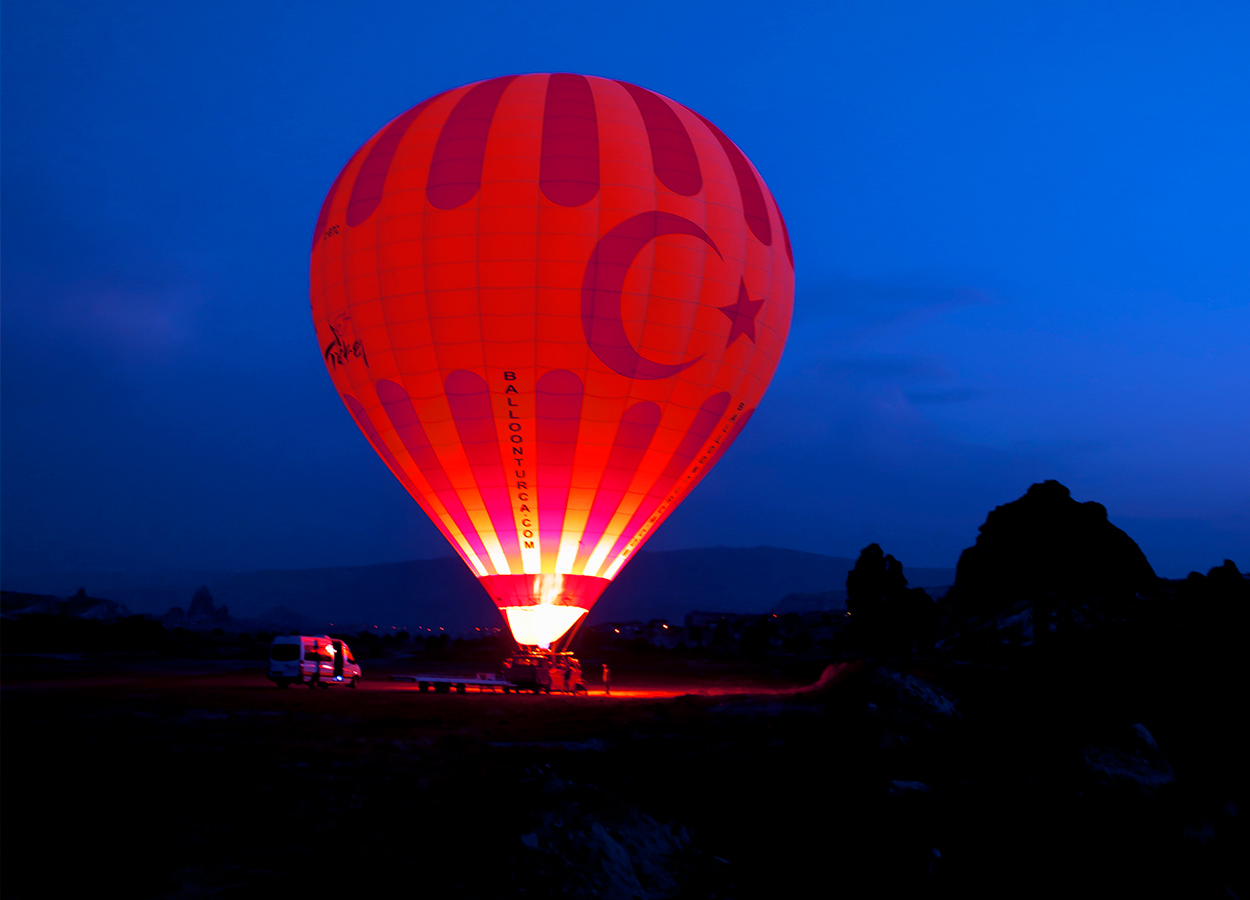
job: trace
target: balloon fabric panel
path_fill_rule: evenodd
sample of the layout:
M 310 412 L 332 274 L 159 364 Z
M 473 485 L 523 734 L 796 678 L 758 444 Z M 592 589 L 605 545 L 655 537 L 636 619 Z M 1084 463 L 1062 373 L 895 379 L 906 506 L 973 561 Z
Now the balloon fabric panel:
M 556 74 L 549 79 L 544 110 L 540 181 L 543 193 L 551 202 L 567 207 L 576 207 L 589 202 L 598 192 L 600 183 L 598 128 L 593 94 L 586 78 L 580 75 Z
M 625 549 L 631 538 L 641 533 L 649 518 L 655 514 L 669 492 L 700 450 L 715 426 L 721 419 L 730 399 L 729 392 L 721 392 L 710 396 L 700 409 L 690 428 L 673 454 L 665 468 L 631 518 L 608 555 L 614 558 Z
M 638 468 L 643 455 L 650 444 L 661 416 L 660 409 L 656 403 L 644 402 L 630 407 L 622 418 L 587 519 L 584 534 L 590 538 L 603 537 L 611 517 L 617 509 Z M 583 568 L 586 575 L 596 575 L 602 558 L 598 553 L 597 540 L 593 545 L 584 539 L 574 568 Z
M 467 203 L 480 189 L 487 137 L 500 97 L 512 80 L 512 75 L 480 83 L 464 95 L 450 114 L 440 135 L 430 167 L 427 193 L 430 203 L 439 209 L 450 210 Z
M 702 177 L 698 159 L 687 131 L 667 101 L 646 89 L 623 82 L 619 82 L 632 96 L 644 121 L 652 154 L 655 176 L 675 193 L 691 197 L 702 189 Z
M 337 193 L 338 188 L 342 180 L 345 170 L 342 170 L 336 178 L 323 202 L 314 231 L 312 244 L 314 251 L 325 230 L 331 205 Z
M 700 120 L 705 124 L 721 145 L 732 166 L 739 189 L 744 217 L 752 233 L 765 245 L 770 245 L 772 238 L 767 209 L 758 179 L 745 156 L 718 128 L 704 117 L 699 116 Z
M 511 527 L 512 507 L 508 487 L 509 480 L 502 463 L 489 387 L 482 377 L 470 371 L 460 370 L 450 374 L 446 382 L 446 392 L 458 434 L 476 485 L 486 507 L 494 533 L 501 543 L 506 560 L 494 559 L 496 569 L 505 574 L 510 572 L 509 561 L 514 565 L 519 562 L 517 535 Z M 520 431 L 520 423 L 511 421 L 510 426 Z
M 411 400 L 402 387 L 388 380 L 380 380 L 377 385 L 378 394 L 388 417 L 405 448 L 427 482 L 432 492 L 461 533 L 473 560 L 467 560 L 472 568 L 486 574 L 480 561 L 489 557 L 462 502 L 447 476 L 413 408 Z
M 738 147 L 705 118 L 644 88 L 588 75 L 509 75 L 435 95 L 396 118 L 360 149 L 339 174 L 319 214 L 311 265 L 313 317 L 329 374 L 367 439 L 478 576 L 517 633 L 551 643 L 590 607 L 606 585 L 731 444 L 761 399 L 785 344 L 793 298 L 793 270 L 785 224 L 765 185 Z
M 409 126 L 437 96 L 424 101 L 403 114 L 388 125 L 372 148 L 356 178 L 347 210 L 346 223 L 352 227 L 359 225 L 370 217 L 380 203 L 391 163 L 397 149 Z
M 538 379 L 536 389 L 536 461 L 533 466 L 540 489 L 537 507 L 543 570 L 555 572 L 557 553 L 562 538 L 574 463 L 584 393 L 582 382 L 573 372 L 553 369 Z

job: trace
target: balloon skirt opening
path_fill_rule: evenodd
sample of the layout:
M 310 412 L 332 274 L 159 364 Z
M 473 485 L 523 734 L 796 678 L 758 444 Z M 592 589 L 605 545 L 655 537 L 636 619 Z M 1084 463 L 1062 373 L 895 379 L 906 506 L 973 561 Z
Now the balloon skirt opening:
M 514 640 L 519 644 L 548 649 L 580 621 L 589 611 L 610 582 L 605 578 L 567 574 L 544 573 L 486 576 L 478 578 L 507 620 Z
M 520 607 L 506 607 L 502 610 L 506 616 L 513 638 L 518 644 L 537 646 L 543 649 L 547 649 L 570 629 L 588 611 L 578 607 L 549 605 L 536 605 Z

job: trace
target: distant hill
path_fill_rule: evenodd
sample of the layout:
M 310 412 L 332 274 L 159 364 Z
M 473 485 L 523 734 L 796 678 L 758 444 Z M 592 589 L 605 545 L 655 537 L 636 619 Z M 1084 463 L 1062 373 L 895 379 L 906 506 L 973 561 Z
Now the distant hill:
M 720 547 L 660 552 L 641 551 L 608 588 L 588 618 L 588 625 L 611 621 L 663 619 L 680 623 L 687 613 L 696 610 L 736 613 L 768 613 L 784 596 L 797 592 L 814 592 L 842 586 L 855 560 L 766 546 L 750 548 Z
M 112 621 L 132 615 L 124 605 L 111 600 L 89 597 L 81 590 L 76 594 L 67 598 L 49 595 L 8 592 L 0 592 L 0 612 L 5 618 L 35 614 Z
M 37 583 L 5 587 L 65 596 L 85 585 L 93 596 L 106 597 L 139 611 L 161 615 L 173 606 L 188 607 L 198 585 L 207 585 L 217 605 L 226 605 L 239 624 L 251 627 L 351 627 L 368 625 L 447 629 L 451 633 L 501 624 L 501 617 L 468 569 L 457 557 L 364 566 L 262 571 L 246 573 L 192 572 L 169 576 L 118 573 L 48 576 Z M 608 588 L 589 618 L 589 623 L 662 618 L 679 623 L 692 610 L 761 614 L 775 611 L 785 597 L 832 593 L 835 609 L 844 606 L 844 584 L 855 560 L 772 547 L 716 548 L 639 553 Z M 905 572 L 913 586 L 931 587 L 953 582 L 953 569 L 912 569 Z
M 843 572 L 837 589 L 814 592 L 797 592 L 784 596 L 770 612 L 778 614 L 787 613 L 844 610 L 846 606 L 847 593 L 845 588 L 846 572 Z M 942 598 L 954 582 L 956 570 L 952 568 L 905 568 L 904 573 L 910 587 L 924 588 L 934 599 Z M 853 563 L 846 568 L 848 573 Z

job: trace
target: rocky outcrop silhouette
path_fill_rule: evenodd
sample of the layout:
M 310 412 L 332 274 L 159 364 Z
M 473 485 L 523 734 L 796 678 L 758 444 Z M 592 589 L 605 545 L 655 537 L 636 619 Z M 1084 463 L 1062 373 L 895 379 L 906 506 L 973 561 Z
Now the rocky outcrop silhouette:
M 1243 575 L 1234 561 L 1225 558 L 1223 565 L 1211 568 L 1205 576 L 1197 572 L 1191 572 L 1188 577 L 1178 584 L 1176 592 L 1179 601 L 1200 611 L 1217 615 L 1225 615 L 1230 612 L 1242 612 L 1250 602 L 1250 583 Z
M 1159 581 L 1144 554 L 1132 539 L 1108 520 L 1105 506 L 1095 502 L 1080 503 L 1072 498 L 1068 489 L 1054 479 L 1032 485 L 1023 497 L 990 511 L 975 544 L 960 555 L 955 582 L 946 599 L 948 608 L 959 617 L 989 617 L 1030 608 L 1034 620 L 1080 606 L 1102 613 L 1121 609 L 1136 596 L 1156 593 Z M 1034 623 L 1039 634 L 1048 630 Z
M 715 863 L 690 847 L 690 837 L 684 827 L 662 824 L 632 805 L 592 786 L 559 779 L 545 766 L 531 767 L 521 787 L 525 793 L 527 816 L 521 820 L 529 830 L 519 835 L 520 855 L 513 864 L 518 875 L 546 887 L 548 895 L 596 897 L 606 900 L 646 900 L 681 896 L 680 883 L 682 874 L 703 881 Z M 598 742 L 581 745 L 594 752 L 604 746 Z
M 1237 648 L 1243 644 L 1250 624 L 1250 583 L 1232 560 L 1225 559 L 1223 565 L 1211 568 L 1205 576 L 1197 572 L 1191 572 L 1187 578 L 1172 582 L 1171 606 L 1176 622 L 1188 633 L 1202 636 L 1201 640 L 1214 650 L 1223 653 L 1235 653 Z
M 230 614 L 227 606 L 217 607 L 208 586 L 200 586 L 194 593 L 189 609 L 184 613 L 181 607 L 172 607 L 165 615 L 162 620 L 167 627 L 208 628 L 226 628 L 236 624 Z
M 884 607 L 888 600 L 906 588 L 907 584 L 901 563 L 891 555 L 886 555 L 878 544 L 873 543 L 863 549 L 852 571 L 848 574 L 846 582 L 848 611 L 853 615 L 870 616 Z
M 4 624 L 0 632 L 3 653 L 126 653 L 159 649 L 164 639 L 164 630 L 158 622 L 144 615 L 133 615 L 122 603 L 91 596 L 82 588 L 65 599 L 56 596 L 0 592 L 0 607 Z
M 113 622 L 132 615 L 125 605 L 114 601 L 89 596 L 82 587 L 74 595 L 64 598 L 51 595 L 40 595 L 3 591 L 3 613 L 6 617 L 21 615 L 48 615 Z
M 864 548 L 846 580 L 847 608 L 852 618 L 852 627 L 862 643 L 878 653 L 903 654 L 931 648 L 934 639 L 938 620 L 936 604 L 922 588 L 909 588 L 901 563 L 891 555 L 885 554 L 877 543 Z

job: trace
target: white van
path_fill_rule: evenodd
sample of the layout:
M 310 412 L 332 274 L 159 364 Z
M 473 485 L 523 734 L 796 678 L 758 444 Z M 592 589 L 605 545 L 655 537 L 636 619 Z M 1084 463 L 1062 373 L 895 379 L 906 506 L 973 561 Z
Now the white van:
M 344 684 L 355 689 L 363 673 L 346 642 L 326 636 L 281 635 L 274 638 L 270 648 L 268 678 L 281 688 L 287 688 L 294 683 L 306 684 L 310 688 L 318 687 L 327 688 L 332 684 Z

